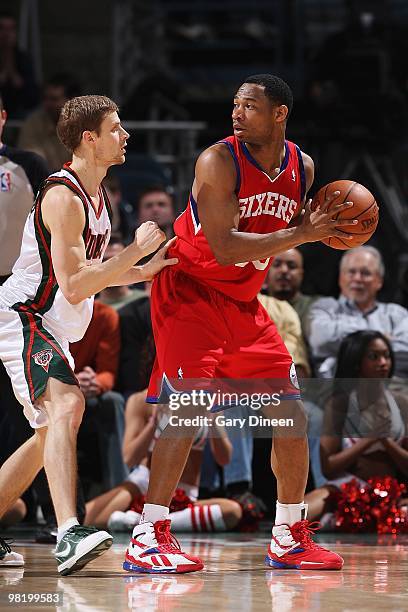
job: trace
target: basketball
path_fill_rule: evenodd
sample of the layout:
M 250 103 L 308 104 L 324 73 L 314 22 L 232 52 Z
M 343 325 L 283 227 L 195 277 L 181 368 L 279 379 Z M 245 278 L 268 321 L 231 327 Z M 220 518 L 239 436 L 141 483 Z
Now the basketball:
M 339 237 L 331 237 L 321 241 L 332 248 L 341 250 L 345 250 L 362 245 L 368 241 L 375 231 L 378 223 L 379 215 L 379 209 L 375 199 L 371 192 L 364 186 L 356 182 L 348 180 L 339 180 L 330 183 L 320 189 L 313 199 L 311 205 L 313 212 L 318 206 L 322 206 L 329 195 L 336 191 L 340 192 L 339 196 L 331 201 L 329 210 L 335 206 L 349 201 L 353 202 L 353 207 L 338 213 L 336 219 L 358 219 L 358 224 L 352 226 L 335 228 L 347 235 L 353 235 L 352 239 L 343 239 Z

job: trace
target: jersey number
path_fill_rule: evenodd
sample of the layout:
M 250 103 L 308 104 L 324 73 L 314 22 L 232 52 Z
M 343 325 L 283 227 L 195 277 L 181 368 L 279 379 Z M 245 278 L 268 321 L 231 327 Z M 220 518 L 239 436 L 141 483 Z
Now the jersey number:
M 239 267 L 245 267 L 248 263 L 252 263 L 254 267 L 258 270 L 262 271 L 266 269 L 269 263 L 270 259 L 271 258 L 267 258 L 265 261 L 257 260 L 249 262 L 236 263 L 235 265 Z

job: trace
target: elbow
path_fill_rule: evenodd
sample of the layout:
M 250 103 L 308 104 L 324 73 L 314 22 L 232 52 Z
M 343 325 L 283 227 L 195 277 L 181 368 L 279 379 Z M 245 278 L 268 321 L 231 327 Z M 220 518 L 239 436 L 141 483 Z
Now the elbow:
M 224 266 L 232 265 L 238 262 L 237 256 L 234 250 L 235 245 L 233 239 L 233 232 L 231 232 L 219 237 L 214 241 L 210 244 L 214 256 L 216 260 L 219 265 Z
M 66 300 L 72 305 L 78 305 L 84 298 L 78 292 L 74 290 L 69 291 L 65 291 L 61 290 Z
M 221 245 L 213 249 L 213 253 L 216 260 L 219 265 L 224 266 L 232 265 L 236 263 L 236 258 L 232 252 L 228 250 L 227 245 Z
M 73 282 L 69 280 L 66 282 L 60 282 L 59 287 L 64 297 L 68 302 L 68 303 L 72 305 L 76 305 L 85 299 L 86 296 L 84 296 L 80 289 L 80 286 Z
M 215 254 L 215 258 L 218 264 L 222 266 L 226 266 L 231 265 L 235 263 L 233 258 L 229 257 L 224 253 L 218 253 L 220 254 Z

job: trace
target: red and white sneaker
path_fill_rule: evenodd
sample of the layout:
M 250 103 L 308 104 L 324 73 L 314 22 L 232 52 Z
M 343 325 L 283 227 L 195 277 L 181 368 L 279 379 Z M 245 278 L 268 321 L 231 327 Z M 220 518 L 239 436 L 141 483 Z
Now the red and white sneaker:
M 342 568 L 344 561 L 339 555 L 324 548 L 315 543 L 311 538 L 311 534 L 318 529 L 319 523 L 315 522 L 312 523 L 307 520 L 300 520 L 292 526 L 284 525 L 275 525 L 272 530 L 272 536 L 265 562 L 270 567 L 277 569 L 327 570 L 339 570 Z
M 150 573 L 160 574 L 167 573 L 184 573 L 197 571 L 203 569 L 203 563 L 199 558 L 189 555 L 181 550 L 180 545 L 177 540 L 170 532 L 171 520 L 164 520 L 153 523 L 143 523 L 134 527 L 131 540 L 125 555 L 125 560 L 123 564 L 123 569 L 133 572 Z

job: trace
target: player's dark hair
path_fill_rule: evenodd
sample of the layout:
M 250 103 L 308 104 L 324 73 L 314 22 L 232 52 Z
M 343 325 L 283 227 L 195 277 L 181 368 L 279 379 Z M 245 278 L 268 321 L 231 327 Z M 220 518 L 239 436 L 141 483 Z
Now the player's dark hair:
M 288 84 L 280 78 L 274 75 L 268 74 L 259 74 L 247 77 L 244 82 L 252 84 L 256 84 L 264 87 L 264 92 L 267 98 L 271 101 L 273 105 L 286 105 L 288 109 L 288 116 L 290 115 L 293 105 L 293 94 Z
M 1 93 L 0 96 L 0 111 L 1 113 L 4 109 L 5 111 L 4 106 L 3 100 L 1 95 Z
M 373 340 L 380 339 L 386 344 L 390 355 L 391 365 L 389 376 L 390 378 L 394 372 L 395 356 L 391 344 L 387 337 L 378 331 L 370 330 L 361 330 L 350 334 L 344 338 L 340 346 L 337 359 L 337 365 L 335 375 L 334 393 L 349 393 L 355 386 L 350 379 L 359 379 L 362 362 L 369 345 Z
M 90 95 L 86 96 L 79 96 L 67 101 L 62 108 L 57 127 L 57 133 L 61 141 L 68 150 L 72 152 L 80 145 L 82 137 L 83 131 L 94 131 L 99 135 L 101 123 L 108 114 L 118 111 L 118 107 L 109 97 L 98 95 Z

